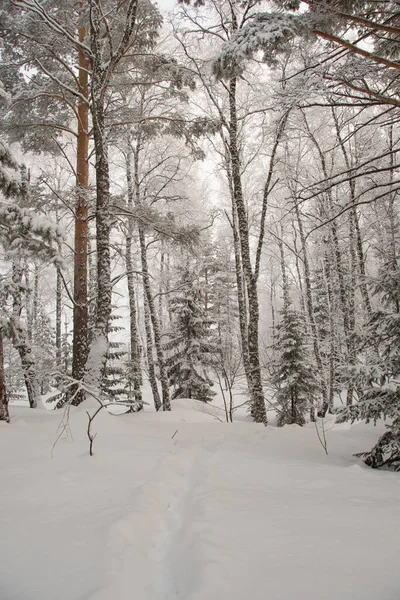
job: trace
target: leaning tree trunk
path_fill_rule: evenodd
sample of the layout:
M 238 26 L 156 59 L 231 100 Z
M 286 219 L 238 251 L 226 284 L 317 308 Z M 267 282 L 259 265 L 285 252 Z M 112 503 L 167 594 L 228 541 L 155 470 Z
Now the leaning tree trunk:
M 78 124 L 76 174 L 75 236 L 74 243 L 74 287 L 72 365 L 72 377 L 79 381 L 83 381 L 88 354 L 88 200 L 87 195 L 89 180 L 89 93 L 88 76 L 91 62 L 80 47 L 78 53 L 78 63 L 79 69 L 78 76 L 79 92 L 81 96 L 78 101 Z M 85 398 L 84 390 L 70 390 L 74 393 L 72 403 L 78 406 Z M 88 33 L 87 28 L 81 27 L 79 31 L 79 40 L 83 43 Z
M 4 356 L 3 333 L 3 329 L 4 328 L 0 327 L 0 421 L 6 421 L 8 424 L 10 421 L 8 406 L 8 401 L 7 397 L 5 377 L 4 362 Z
M 143 287 L 144 318 L 146 341 L 148 374 L 149 381 L 152 392 L 154 404 L 157 412 L 162 408 L 162 404 L 157 384 L 157 381 L 155 373 L 155 367 L 153 353 L 153 342 L 151 326 L 151 319 L 145 290 Z
M 162 402 L 163 410 L 167 411 L 171 410 L 168 380 L 167 373 L 161 339 L 161 334 L 159 322 L 156 313 L 153 295 L 152 293 L 147 258 L 147 249 L 144 231 L 139 224 L 139 235 L 143 281 L 147 304 L 151 320 L 153 331 L 155 348 L 157 357 L 162 394 Z
M 162 405 L 164 411 L 170 411 L 171 407 L 167 372 L 161 338 L 161 330 L 159 320 L 157 316 L 154 300 L 151 287 L 147 256 L 147 247 L 145 233 L 141 224 L 139 222 L 138 229 L 141 261 L 143 284 L 152 325 L 153 330 L 154 342 L 158 364 L 160 381 L 162 394 Z M 134 159 L 134 171 L 135 203 L 139 208 L 141 201 L 140 195 L 139 170 L 140 137 L 137 142 L 133 157 Z
M 261 373 L 259 354 L 259 307 L 256 275 L 252 271 L 250 251 L 248 223 L 242 188 L 240 156 L 239 152 L 237 132 L 236 91 L 236 79 L 231 79 L 229 87 L 229 106 L 230 112 L 229 135 L 229 147 L 235 207 L 237 212 L 238 229 L 241 254 L 241 264 L 243 271 L 247 294 L 249 315 L 247 335 L 248 345 L 248 356 L 251 387 L 250 389 L 251 411 L 256 422 L 267 423 L 267 419 Z

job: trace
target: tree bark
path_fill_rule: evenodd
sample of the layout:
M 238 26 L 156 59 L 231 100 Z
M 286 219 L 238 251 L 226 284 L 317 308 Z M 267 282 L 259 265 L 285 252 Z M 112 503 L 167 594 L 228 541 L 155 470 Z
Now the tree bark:
M 238 229 L 237 218 L 230 169 L 228 165 L 228 171 L 227 171 L 232 204 L 232 219 L 231 224 L 233 235 L 235 263 L 235 271 L 237 295 L 239 319 L 239 324 L 242 358 L 248 389 L 250 393 L 251 387 L 251 379 L 249 362 L 248 339 L 248 316 L 245 285 L 241 260 L 240 243 Z
M 143 287 L 144 318 L 146 338 L 147 359 L 149 382 L 152 390 L 153 400 L 157 412 L 162 408 L 162 404 L 157 384 L 157 378 L 156 380 L 153 352 L 153 342 L 151 326 L 151 320 L 145 288 Z
M 311 330 L 314 354 L 319 375 L 319 380 L 322 399 L 322 412 L 325 413 L 329 405 L 326 384 L 324 376 L 324 372 L 323 363 L 320 350 L 318 330 L 314 314 L 314 307 L 311 283 L 311 274 L 304 230 L 297 199 L 294 195 L 293 199 L 299 231 L 300 241 L 302 246 L 303 256 L 304 278 L 306 305 L 307 312 Z M 312 409 L 310 414 L 311 420 L 315 420 L 314 410 Z
M 4 362 L 4 356 L 3 333 L 3 329 L 4 328 L 0 327 L 0 421 L 10 422 L 8 407 L 8 401 L 7 397 L 5 377 Z
M 132 252 L 132 245 L 134 225 L 134 221 L 133 217 L 128 217 L 125 248 L 125 255 L 130 316 L 130 367 L 132 374 L 134 395 L 137 401 L 142 401 L 141 383 L 142 379 L 141 375 L 140 358 L 140 348 L 137 321 L 136 293 L 133 269 Z M 128 209 L 132 212 L 134 204 L 134 195 L 129 152 L 126 157 L 126 171 L 128 195 Z
M 350 365 L 354 365 L 356 358 L 354 331 L 355 324 L 354 305 L 353 290 L 348 290 L 346 286 L 345 275 L 337 228 L 337 221 L 333 219 L 330 226 L 332 243 L 333 247 L 332 249 L 335 260 L 335 266 L 339 284 L 339 297 L 342 316 L 346 348 L 347 352 L 347 360 Z M 325 154 L 313 133 L 304 114 L 304 118 L 309 136 L 318 151 L 323 175 L 326 180 L 329 177 Z M 333 203 L 332 190 L 328 188 L 326 195 L 328 206 L 328 212 L 331 217 L 333 211 Z M 349 383 L 348 385 L 346 403 L 348 405 L 352 405 L 354 388 L 353 384 Z M 334 115 L 335 124 L 339 142 L 340 144 L 340 136 L 338 132 L 338 125 Z M 354 237 L 354 231 L 351 227 L 350 235 Z M 324 413 L 329 406 L 326 405 Z M 353 239 L 349 241 L 353 244 L 354 249 Z M 354 261 L 354 253 L 351 260 Z M 349 252 L 353 252 L 352 247 Z
M 284 303 L 284 310 L 286 311 L 289 309 L 290 305 L 289 284 L 287 275 L 285 259 L 283 241 L 283 237 L 284 233 L 281 225 L 281 233 L 280 237 L 277 237 L 280 254 L 280 258 L 282 279 L 283 297 Z
M 125 12 L 122 31 L 111 31 L 102 10 L 101 0 L 89 0 L 91 68 L 92 72 L 91 83 L 91 110 L 93 125 L 93 134 L 96 157 L 96 225 L 97 257 L 97 295 L 95 323 L 87 365 L 87 380 L 92 386 L 99 388 L 105 372 L 107 356 L 109 346 L 108 334 L 112 297 L 110 244 L 111 220 L 108 144 L 106 125 L 106 95 L 113 75 L 130 45 L 135 24 L 138 4 L 137 0 L 128 0 L 123 7 Z M 108 39 L 107 47 L 111 56 L 104 55 L 104 38 Z
M 12 278 L 13 284 L 13 307 L 12 314 L 9 320 L 9 324 L 12 341 L 15 348 L 18 352 L 20 357 L 29 404 L 30 408 L 37 408 L 39 393 L 39 389 L 36 374 L 35 362 L 29 342 L 26 330 L 21 322 L 20 318 L 22 309 L 21 290 L 21 285 L 23 270 L 16 260 L 14 261 Z
M 236 79 L 231 79 L 229 86 L 229 108 L 230 112 L 229 133 L 229 147 L 231 163 L 234 201 L 237 214 L 241 256 L 241 262 L 246 286 L 249 314 L 247 337 L 248 343 L 248 356 L 251 387 L 250 389 L 251 411 L 256 422 L 267 424 L 267 419 L 262 382 L 259 355 L 259 308 L 257 284 L 257 279 L 252 270 L 249 240 L 249 233 L 247 215 L 243 197 L 241 174 L 240 156 L 238 144 L 237 131 L 236 90 Z
M 171 407 L 167 372 L 161 338 L 161 331 L 159 321 L 156 312 L 153 294 L 151 288 L 150 277 L 147 256 L 147 245 L 143 227 L 139 222 L 138 228 L 143 283 L 154 336 L 154 341 L 159 371 L 159 375 L 162 393 L 162 405 L 164 411 L 170 411 Z M 139 173 L 140 137 L 137 141 L 136 146 L 133 152 L 135 201 L 135 206 L 140 206 L 141 202 L 140 192 Z
M 57 269 L 56 278 L 56 363 L 57 371 L 61 373 L 62 369 L 62 280 L 61 275 L 59 269 Z
M 108 331 L 111 312 L 112 293 L 111 278 L 110 237 L 111 227 L 109 167 L 108 152 L 105 125 L 104 105 L 103 107 L 100 100 L 92 109 L 93 121 L 93 130 L 96 155 L 96 231 L 97 277 L 97 291 L 95 320 L 87 366 L 87 380 L 94 388 L 99 388 L 105 371 L 108 348 Z M 92 96 L 97 94 L 95 83 L 93 83 Z
M 90 60 L 79 46 L 78 53 L 78 78 L 79 92 L 83 98 L 78 100 L 78 126 L 76 172 L 75 236 L 74 241 L 74 286 L 72 363 L 72 377 L 77 380 L 83 380 L 88 354 L 88 199 L 87 195 L 89 180 L 89 162 L 88 158 L 89 146 L 89 92 L 88 77 L 90 66 Z M 78 406 L 85 398 L 84 390 L 74 390 L 75 394 L 72 403 Z M 80 42 L 84 41 L 88 33 L 87 28 L 81 27 L 78 32 Z
M 329 379 L 328 396 L 327 401 L 330 412 L 333 412 L 334 404 L 334 394 L 336 374 L 336 354 L 335 331 L 334 313 L 333 309 L 334 305 L 334 296 L 333 291 L 330 258 L 328 251 L 325 248 L 324 257 L 324 266 L 325 280 L 328 299 L 329 323 Z

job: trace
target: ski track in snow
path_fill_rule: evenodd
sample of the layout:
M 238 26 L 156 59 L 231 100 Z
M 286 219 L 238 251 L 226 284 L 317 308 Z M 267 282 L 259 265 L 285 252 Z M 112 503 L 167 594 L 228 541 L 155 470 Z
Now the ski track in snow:
M 205 468 L 205 450 L 187 447 L 184 451 L 178 446 L 161 459 L 148 481 L 136 489 L 132 501 L 133 510 L 112 525 L 110 533 L 112 553 L 118 558 L 111 560 L 110 566 L 113 579 L 118 581 L 118 598 L 123 600 L 132 598 L 133 590 L 135 597 L 144 600 L 171 600 L 178 597 L 182 597 L 181 574 L 190 572 L 187 579 L 191 586 L 195 585 L 196 573 L 194 567 L 196 550 L 190 532 L 193 519 L 199 509 L 197 496 L 204 484 L 203 479 Z M 105 600 L 110 598 L 110 591 L 106 590 L 95 596 L 96 600 Z M 185 547 L 186 563 L 181 561 L 176 548 L 182 548 L 183 543 Z M 114 580 L 111 585 L 115 597 L 115 585 Z

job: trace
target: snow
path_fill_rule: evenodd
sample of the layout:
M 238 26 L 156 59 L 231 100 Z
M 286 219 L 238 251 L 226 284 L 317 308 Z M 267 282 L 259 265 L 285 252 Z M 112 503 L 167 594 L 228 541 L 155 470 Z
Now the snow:
M 221 413 L 217 408 L 188 400 L 175 400 L 172 413 L 155 413 L 148 410 L 114 417 L 103 411 L 94 420 L 94 457 L 88 457 L 86 409 L 95 410 L 85 405 L 70 410 L 70 427 L 51 453 L 62 412 L 12 406 L 12 424 L 0 423 L 1 490 L 0 499 L 0 599 L 5 600 L 159 600 L 266 600 L 399 600 L 400 578 L 398 569 L 400 508 L 400 474 L 370 470 L 351 455 L 372 446 L 380 432 L 370 424 L 338 425 L 327 432 L 329 456 L 325 455 L 312 426 L 265 427 L 242 420 L 229 425 L 219 421 Z

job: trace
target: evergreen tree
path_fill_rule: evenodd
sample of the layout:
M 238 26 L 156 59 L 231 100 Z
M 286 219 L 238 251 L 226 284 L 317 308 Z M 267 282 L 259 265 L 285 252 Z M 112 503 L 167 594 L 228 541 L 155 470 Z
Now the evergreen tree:
M 135 394 L 132 388 L 129 367 L 126 360 L 127 353 L 123 348 L 123 343 L 115 340 L 109 342 L 109 348 L 107 354 L 107 360 L 101 384 L 101 391 L 116 402 L 120 402 L 130 406 L 129 412 L 137 412 L 143 408 L 143 402 L 135 399 Z M 122 327 L 113 324 L 108 326 L 110 334 L 123 330 Z M 111 315 L 110 324 L 121 318 L 119 315 Z
M 311 366 L 307 359 L 307 349 L 305 343 L 304 316 L 292 307 L 290 300 L 287 305 L 281 312 L 282 318 L 276 329 L 276 340 L 274 348 L 277 356 L 271 383 L 277 388 L 276 396 L 279 407 L 279 413 L 277 422 L 278 426 L 295 423 L 299 425 L 305 425 L 305 416 L 311 405 L 311 401 L 316 394 L 318 388 L 318 384 L 312 373 Z
M 44 310 L 42 306 L 40 306 L 37 317 L 37 321 L 34 333 L 34 338 L 33 349 L 35 354 L 38 383 L 40 388 L 41 394 L 46 394 L 49 390 L 55 363 L 55 331 L 50 319 Z
M 21 359 L 30 406 L 34 409 L 37 405 L 37 391 L 35 368 L 35 363 L 25 327 L 21 319 L 22 305 L 22 296 L 25 291 L 22 281 L 23 270 L 21 266 L 22 257 L 34 256 L 43 261 L 52 260 L 57 261 L 59 248 L 62 240 L 61 233 L 47 218 L 23 206 L 26 202 L 28 195 L 28 178 L 26 168 L 18 165 L 9 148 L 0 140 L 0 246 L 5 250 L 5 256 L 12 264 L 12 275 L 0 283 L 0 304 L 2 311 L 0 322 L 0 420 L 8 420 L 8 401 L 5 381 L 3 340 L 5 336 L 11 337 Z M 2 106 L 7 98 L 0 81 L 0 101 Z M 12 297 L 12 311 L 6 311 L 8 296 Z
M 170 308 L 172 316 L 172 330 L 171 339 L 166 345 L 166 350 L 171 353 L 167 361 L 169 384 L 175 388 L 171 398 L 191 398 L 206 402 L 210 402 L 215 394 L 212 390 L 213 383 L 207 375 L 207 367 L 211 362 L 213 348 L 209 338 L 209 334 L 211 322 L 204 312 L 204 299 L 202 291 L 198 283 L 193 281 L 193 277 L 188 267 L 184 267 L 178 286 L 182 291 L 170 300 Z
M 396 470 L 400 470 L 400 270 L 395 261 L 391 260 L 383 265 L 378 275 L 378 281 L 374 293 L 380 297 L 382 309 L 372 313 L 366 328 L 365 342 L 366 352 L 366 363 L 353 372 L 357 384 L 363 390 L 360 402 L 353 406 L 349 407 L 342 412 L 339 419 L 353 422 L 358 419 L 376 423 L 381 418 L 390 419 L 392 423 L 386 424 L 387 430 L 378 440 L 376 444 L 371 450 L 357 455 L 364 458 L 365 463 L 374 468 L 386 466 Z
M 122 350 L 122 343 L 114 340 L 109 342 L 109 349 L 107 353 L 107 360 L 104 373 L 101 384 L 101 389 L 104 393 L 113 398 L 118 399 L 126 394 L 126 381 L 124 377 L 125 373 L 122 360 L 127 355 L 126 351 Z M 111 334 L 122 330 L 123 328 L 114 324 L 109 324 L 109 333 Z M 121 318 L 119 315 L 111 315 L 110 319 L 110 323 L 112 323 Z

